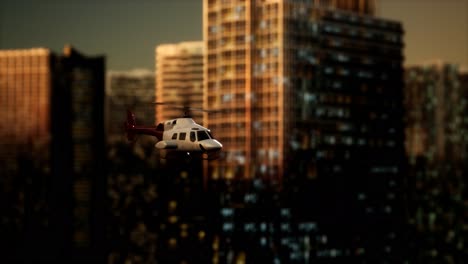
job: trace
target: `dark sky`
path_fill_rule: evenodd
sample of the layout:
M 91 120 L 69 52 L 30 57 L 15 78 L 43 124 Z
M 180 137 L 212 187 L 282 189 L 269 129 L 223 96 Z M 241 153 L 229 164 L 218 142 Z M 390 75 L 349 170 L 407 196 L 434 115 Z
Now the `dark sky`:
M 71 44 L 86 55 L 107 55 L 107 69 L 118 70 L 127 70 L 135 68 L 143 68 L 154 69 L 154 51 L 157 44 L 185 41 L 202 40 L 202 0 L 75 0 L 8 0 L 0 2 L 0 49 L 13 49 L 39 47 L 45 47 L 60 53 L 65 43 Z M 413 64 L 436 59 L 440 59 L 457 64 L 468 65 L 468 0 L 378 0 L 377 16 L 402 21 L 405 29 L 405 48 L 406 64 Z

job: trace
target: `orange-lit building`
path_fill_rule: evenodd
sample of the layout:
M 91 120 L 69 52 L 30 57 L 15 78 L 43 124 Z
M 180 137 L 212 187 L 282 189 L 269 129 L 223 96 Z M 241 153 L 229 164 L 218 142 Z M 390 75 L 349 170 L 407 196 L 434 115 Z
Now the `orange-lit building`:
M 46 143 L 50 136 L 50 109 L 51 75 L 51 54 L 50 50 L 43 48 L 33 48 L 35 49 L 13 50 L 0 50 L 0 120 L 0 140 L 2 161 L 12 157 L 13 152 L 17 153 L 19 148 L 29 145 L 31 148 L 33 144 Z
M 208 172 L 209 178 L 247 179 L 255 177 L 264 177 L 280 182 L 286 166 L 285 162 L 291 145 L 291 137 L 296 134 L 310 134 L 307 127 L 301 132 L 296 123 L 302 114 L 305 119 L 308 111 L 297 103 L 301 100 L 310 101 L 313 95 L 306 90 L 315 85 L 325 85 L 315 68 L 319 68 L 327 57 L 336 56 L 336 66 L 331 70 L 344 74 L 351 71 L 338 64 L 350 64 L 351 56 L 357 56 L 365 46 L 360 39 L 395 43 L 396 58 L 401 59 L 399 52 L 400 32 L 399 25 L 359 14 L 374 14 L 374 1 L 314 1 L 310 2 L 281 0 L 261 1 L 227 1 L 205 0 L 203 9 L 204 14 L 203 31 L 205 44 L 204 77 L 204 108 L 226 110 L 219 114 L 205 114 L 204 122 L 223 143 L 225 155 L 221 161 L 210 162 Z M 299 145 L 311 145 L 313 140 L 311 136 L 302 136 Z M 342 95 L 339 104 L 348 104 L 352 97 Z M 340 10 L 349 10 L 358 12 L 333 12 Z M 309 172 L 313 174 L 314 168 L 309 168 Z
M 181 110 L 174 107 L 186 106 L 196 108 L 201 108 L 203 104 L 203 42 L 199 41 L 183 42 L 172 44 L 164 44 L 156 47 L 156 101 L 168 104 L 167 106 L 158 105 L 156 108 L 156 124 L 165 120 L 183 116 L 184 114 Z M 202 112 L 192 111 L 190 114 L 197 122 L 202 123 Z
M 10 50 L 0 50 L 0 121 L 0 170 L 2 191 L 0 191 L 0 204 L 3 222 L 0 229 L 0 246 L 2 250 L 2 260 L 6 262 L 15 262 L 20 258 L 27 260 L 27 254 L 21 256 L 19 248 L 28 248 L 32 244 L 39 250 L 45 248 L 34 244 L 35 240 L 31 232 L 25 233 L 26 230 L 32 226 L 36 227 L 34 231 L 45 230 L 48 218 L 43 216 L 47 209 L 44 201 L 46 192 L 36 184 L 45 182 L 44 174 L 50 166 L 43 166 L 35 176 L 30 173 L 35 170 L 38 164 L 49 161 L 50 121 L 51 67 L 52 56 L 50 50 L 43 48 L 32 48 L 34 49 Z

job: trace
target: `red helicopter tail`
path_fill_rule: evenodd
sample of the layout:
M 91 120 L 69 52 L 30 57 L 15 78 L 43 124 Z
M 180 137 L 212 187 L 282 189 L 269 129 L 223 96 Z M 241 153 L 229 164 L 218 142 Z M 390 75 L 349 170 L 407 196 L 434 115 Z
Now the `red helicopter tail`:
M 136 137 L 137 134 L 140 134 L 153 136 L 157 138 L 158 140 L 162 140 L 162 138 L 164 130 L 164 126 L 160 123 L 157 127 L 153 126 L 137 126 L 136 123 L 135 115 L 129 110 L 127 110 L 127 118 L 125 122 L 124 123 L 124 127 L 127 139 L 130 141 L 134 141 Z
M 127 110 L 127 118 L 125 122 L 124 123 L 124 127 L 127 139 L 132 142 L 135 138 L 135 130 L 136 126 L 135 115 L 129 110 Z

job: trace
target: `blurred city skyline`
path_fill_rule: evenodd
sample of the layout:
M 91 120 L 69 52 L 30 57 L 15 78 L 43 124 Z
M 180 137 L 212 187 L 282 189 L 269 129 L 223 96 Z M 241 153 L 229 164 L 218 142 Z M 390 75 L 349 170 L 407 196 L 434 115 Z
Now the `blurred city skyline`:
M 0 243 L 2 262 L 130 263 L 329 263 L 463 263 L 468 257 L 466 242 L 468 238 L 468 194 L 466 190 L 468 142 L 468 0 L 189 0 L 83 1 L 19 0 L 0 4 L 0 119 L 0 205 L 2 212 Z M 132 126 L 170 119 L 169 112 L 147 106 L 154 100 L 219 111 L 217 115 L 190 116 L 211 130 L 224 147 L 216 160 L 204 161 L 179 146 L 193 141 L 208 156 L 196 128 L 178 129 L 188 119 L 177 119 L 136 130 Z M 179 153 L 155 149 L 162 142 Z M 127 115 L 126 129 L 121 125 Z
M 179 0 L 175 1 L 157 1 L 141 0 L 133 2 L 119 1 L 105 2 L 71 1 L 64 2 L 53 0 L 40 1 L 20 0 L 0 3 L 0 49 L 20 49 L 36 47 L 48 48 L 59 53 L 65 44 L 70 44 L 92 55 L 105 55 L 107 59 L 107 70 L 128 70 L 136 68 L 155 69 L 154 57 L 155 47 L 160 44 L 202 40 L 202 26 L 203 6 L 202 1 Z M 404 38 L 405 65 L 412 65 L 437 60 L 460 65 L 463 69 L 468 66 L 468 0 L 453 0 L 447 1 L 433 0 L 429 1 L 415 0 L 408 1 L 398 0 L 377 0 L 376 16 L 401 22 L 405 31 Z

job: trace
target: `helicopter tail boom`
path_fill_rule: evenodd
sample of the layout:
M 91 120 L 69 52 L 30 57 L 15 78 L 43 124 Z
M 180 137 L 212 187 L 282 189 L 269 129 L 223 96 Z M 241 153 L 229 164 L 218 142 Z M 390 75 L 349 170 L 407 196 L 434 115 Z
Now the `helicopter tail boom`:
M 159 140 L 163 139 L 162 138 L 163 130 L 160 126 L 156 127 L 138 126 L 137 127 L 136 122 L 135 115 L 129 110 L 127 110 L 127 118 L 125 122 L 124 123 L 124 127 L 126 134 L 126 136 L 129 141 L 133 141 L 134 140 L 136 135 L 138 134 L 142 134 L 147 135 L 154 136 Z
M 126 134 L 126 136 L 129 141 L 133 141 L 135 138 L 135 131 L 136 123 L 134 114 L 129 110 L 127 110 L 127 118 L 125 122 L 124 123 L 124 127 Z

